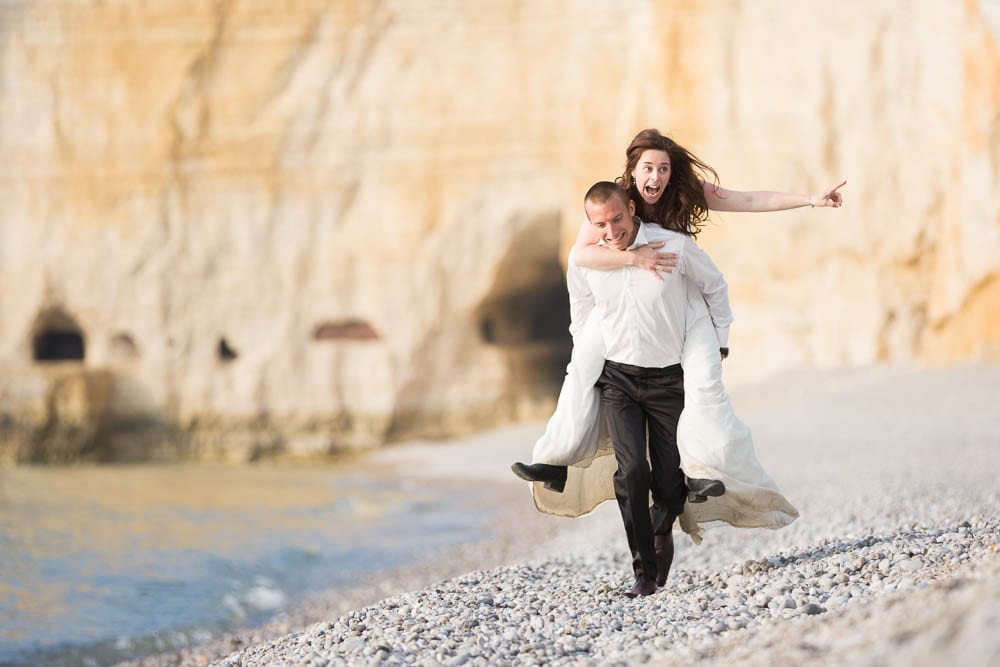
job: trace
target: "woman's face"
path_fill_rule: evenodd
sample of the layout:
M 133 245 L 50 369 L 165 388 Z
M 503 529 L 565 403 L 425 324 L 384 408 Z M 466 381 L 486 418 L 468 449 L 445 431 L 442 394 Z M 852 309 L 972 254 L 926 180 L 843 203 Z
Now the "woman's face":
M 671 165 L 669 156 L 666 151 L 649 149 L 643 152 L 632 172 L 632 177 L 642 200 L 649 206 L 656 204 L 661 197 L 670 179 Z

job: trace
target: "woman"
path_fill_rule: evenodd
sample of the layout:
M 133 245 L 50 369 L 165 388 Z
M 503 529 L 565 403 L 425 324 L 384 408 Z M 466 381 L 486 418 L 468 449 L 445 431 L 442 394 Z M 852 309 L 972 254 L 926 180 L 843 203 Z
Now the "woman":
M 810 195 L 765 191 L 742 192 L 725 189 L 718 185 L 718 176 L 714 170 L 681 146 L 655 129 L 646 129 L 636 135 L 626 150 L 626 166 L 623 175 L 616 180 L 627 190 L 635 203 L 639 217 L 647 222 L 654 222 L 666 228 L 695 237 L 708 219 L 708 210 L 728 212 L 769 212 L 805 207 L 841 207 L 843 197 L 838 191 L 846 181 L 821 194 Z M 676 263 L 674 255 L 654 252 L 659 243 L 640 248 L 624 255 L 596 245 L 597 239 L 590 225 L 585 222 L 581 227 L 574 250 L 577 263 L 587 268 L 607 270 L 633 265 L 653 271 L 671 272 Z M 714 182 L 707 181 L 710 173 Z
M 680 519 L 682 529 L 698 544 L 702 533 L 699 524 L 720 520 L 735 526 L 780 528 L 799 516 L 756 459 L 749 430 L 736 416 L 721 381 L 721 362 L 729 353 L 720 344 L 699 289 L 689 285 L 685 343 L 683 354 L 685 406 L 678 425 L 677 440 L 685 475 L 696 481 Z M 600 410 L 599 392 L 593 387 L 603 367 L 603 344 L 596 317 L 591 316 L 574 337 L 574 350 L 555 412 L 533 450 L 533 465 L 514 464 L 515 475 L 532 480 L 533 497 L 539 510 L 565 516 L 579 516 L 592 510 L 597 504 L 614 496 L 611 480 L 616 466 Z M 761 212 L 804 207 L 839 207 L 842 203 L 841 184 L 821 194 L 809 195 L 775 192 L 741 192 L 720 188 L 715 171 L 674 141 L 652 128 L 638 133 L 626 150 L 626 167 L 618 182 L 629 192 L 642 219 L 695 237 L 711 210 Z M 659 242 L 624 253 L 599 246 L 590 224 L 584 222 L 569 260 L 590 269 L 611 270 L 630 265 L 652 271 L 670 273 L 676 264 L 676 256 L 658 252 Z M 668 533 L 658 537 L 657 549 L 673 547 Z

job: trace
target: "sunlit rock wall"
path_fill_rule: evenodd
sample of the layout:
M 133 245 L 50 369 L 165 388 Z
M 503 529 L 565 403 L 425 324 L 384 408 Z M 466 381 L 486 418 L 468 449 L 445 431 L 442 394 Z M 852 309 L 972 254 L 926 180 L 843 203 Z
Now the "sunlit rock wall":
M 736 316 L 727 375 L 734 383 L 788 367 L 865 365 L 887 360 L 944 363 L 1000 359 L 1000 64 L 996 2 L 864 2 L 480 2 L 52 2 L 0 4 L 0 460 L 195 458 L 247 459 L 276 453 L 319 454 L 414 434 L 451 434 L 549 411 L 568 351 L 562 261 L 583 215 L 579 199 L 590 182 L 619 174 L 624 146 L 636 130 L 652 125 L 672 134 L 714 166 L 727 187 L 813 191 L 848 178 L 844 209 L 719 216 L 702 241 L 729 277 Z

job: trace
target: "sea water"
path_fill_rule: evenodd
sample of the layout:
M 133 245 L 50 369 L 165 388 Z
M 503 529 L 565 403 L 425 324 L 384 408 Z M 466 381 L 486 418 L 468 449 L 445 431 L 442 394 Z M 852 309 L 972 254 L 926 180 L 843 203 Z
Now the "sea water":
M 162 465 L 0 469 L 0 665 L 99 665 L 201 643 L 228 630 L 257 625 L 310 592 L 348 586 L 365 574 L 412 565 L 435 548 L 480 538 L 485 502 L 470 489 L 457 499 L 453 489 L 446 490 L 350 464 L 323 466 L 258 465 L 252 466 Z

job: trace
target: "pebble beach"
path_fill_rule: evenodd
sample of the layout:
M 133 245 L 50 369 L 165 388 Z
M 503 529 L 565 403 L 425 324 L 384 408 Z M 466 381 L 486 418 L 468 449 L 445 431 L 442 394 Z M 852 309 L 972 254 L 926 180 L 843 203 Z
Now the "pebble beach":
M 444 444 L 412 443 L 380 451 L 372 460 L 431 483 L 461 480 L 495 488 L 500 511 L 484 542 L 442 554 L 436 566 L 388 575 L 379 584 L 334 596 L 307 613 L 301 609 L 263 628 L 185 652 L 148 659 L 142 664 L 297 665 L 733 665 L 816 664 L 887 665 L 1000 665 L 1000 408 L 1000 366 L 969 366 L 951 369 L 879 368 L 851 371 L 790 373 L 732 391 L 737 413 L 753 430 L 758 457 L 802 516 L 781 531 L 711 527 L 698 547 L 676 530 L 677 553 L 668 583 L 653 596 L 631 600 L 623 595 L 633 580 L 618 508 L 607 502 L 586 518 L 570 520 L 537 514 L 525 485 L 509 474 L 510 461 L 526 458 L 543 424 L 525 424 Z M 294 625 L 323 612 L 328 615 L 308 625 Z

